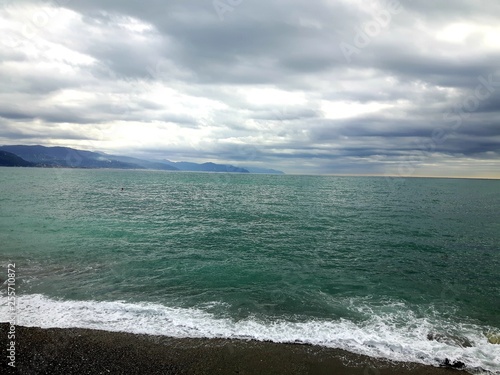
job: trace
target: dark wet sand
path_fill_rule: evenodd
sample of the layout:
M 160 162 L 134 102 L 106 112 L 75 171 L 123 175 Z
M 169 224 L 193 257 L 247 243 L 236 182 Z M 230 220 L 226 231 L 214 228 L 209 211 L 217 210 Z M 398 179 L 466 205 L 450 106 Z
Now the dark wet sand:
M 392 363 L 346 352 L 341 350 L 305 345 L 221 339 L 178 339 L 159 336 L 138 335 L 81 329 L 48 329 L 16 327 L 16 370 L 7 366 L 7 324 L 0 324 L 0 331 L 2 346 L 2 355 L 0 369 L 1 374 L 148 374 L 260 374 L 264 375 L 281 374 L 310 374 L 387 375 L 422 374 L 449 375 L 458 373 L 454 370 L 413 364 Z

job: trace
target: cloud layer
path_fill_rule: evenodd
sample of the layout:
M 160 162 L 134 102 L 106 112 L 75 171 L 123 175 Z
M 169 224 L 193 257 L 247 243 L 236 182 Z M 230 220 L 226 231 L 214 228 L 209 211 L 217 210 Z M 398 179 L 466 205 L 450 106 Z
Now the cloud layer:
M 0 29 L 0 144 L 32 144 L 59 145 L 160 159 L 225 162 L 241 165 L 265 165 L 293 173 L 425 175 L 500 177 L 500 25 L 500 4 L 496 0 L 472 1 L 358 1 L 252 0 L 125 1 L 61 0 L 38 2 L 18 0 L 2 2 Z

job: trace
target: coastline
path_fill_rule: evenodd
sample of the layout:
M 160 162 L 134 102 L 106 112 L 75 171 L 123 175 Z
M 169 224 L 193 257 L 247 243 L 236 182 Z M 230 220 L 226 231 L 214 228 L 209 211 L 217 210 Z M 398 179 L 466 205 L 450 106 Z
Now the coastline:
M 458 370 L 428 366 L 414 363 L 403 363 L 377 359 L 340 350 L 309 345 L 222 339 L 201 339 L 140 335 L 128 333 L 69 328 L 58 328 L 46 329 L 16 326 L 16 369 L 7 366 L 7 350 L 3 350 L 0 371 L 4 374 L 198 374 L 319 374 L 380 375 L 412 374 L 449 375 Z M 6 323 L 0 323 L 0 332 L 3 348 L 7 349 L 7 332 L 10 326 Z

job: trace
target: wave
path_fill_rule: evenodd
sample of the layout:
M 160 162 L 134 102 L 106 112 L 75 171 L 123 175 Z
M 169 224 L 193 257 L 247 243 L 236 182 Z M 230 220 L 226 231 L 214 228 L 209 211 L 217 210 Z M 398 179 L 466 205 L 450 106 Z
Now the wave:
M 470 323 L 458 323 L 429 309 L 426 314 L 417 314 L 402 303 L 373 304 L 361 299 L 355 300 L 351 299 L 347 305 L 366 318 L 355 321 L 347 319 L 325 320 L 316 319 L 301 321 L 252 317 L 241 320 L 219 317 L 201 308 L 190 308 L 170 307 L 153 303 L 141 303 L 55 300 L 39 294 L 17 296 L 17 324 L 22 326 L 48 328 L 83 328 L 177 337 L 206 338 L 226 338 L 249 339 L 282 343 L 302 343 L 342 349 L 374 357 L 406 362 L 414 362 L 436 366 L 445 359 L 464 362 L 470 372 L 485 371 L 500 375 L 500 346 L 489 343 L 485 332 L 499 332 L 496 328 Z M 7 322 L 11 317 L 5 296 L 0 296 L 0 322 Z

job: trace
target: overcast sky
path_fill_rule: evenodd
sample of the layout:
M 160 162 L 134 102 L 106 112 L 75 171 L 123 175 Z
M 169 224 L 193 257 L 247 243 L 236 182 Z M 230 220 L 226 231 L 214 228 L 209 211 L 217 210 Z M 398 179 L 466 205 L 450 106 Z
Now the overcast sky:
M 38 2 L 19 0 L 0 1 L 0 144 L 35 144 L 64 146 L 158 159 L 219 162 L 247 166 L 266 166 L 292 173 L 424 175 L 500 177 L 500 0 L 396 0 L 392 1 L 360 0 L 167 0 L 59 0 Z

